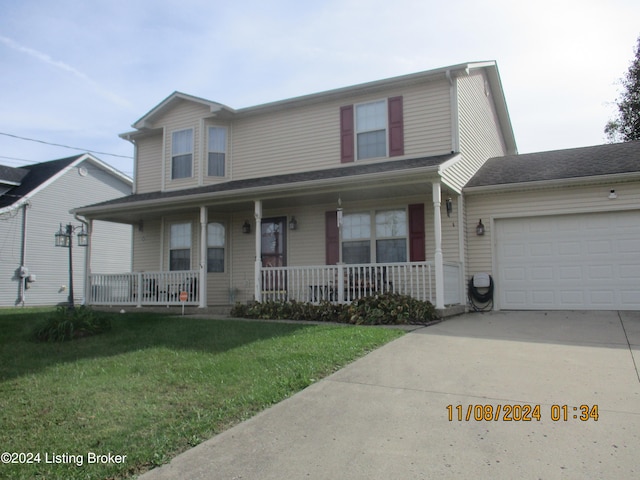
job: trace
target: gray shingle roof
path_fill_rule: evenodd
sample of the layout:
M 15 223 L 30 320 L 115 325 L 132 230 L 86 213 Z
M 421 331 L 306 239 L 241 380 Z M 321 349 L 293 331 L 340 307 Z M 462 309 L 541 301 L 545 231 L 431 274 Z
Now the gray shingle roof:
M 136 202 L 154 200 L 161 200 L 173 198 L 183 198 L 193 195 L 222 192 L 231 192 L 254 188 L 280 185 L 285 186 L 303 182 L 369 174 L 414 169 L 422 167 L 435 167 L 454 157 L 455 153 L 438 156 L 363 164 L 354 164 L 349 166 L 291 174 L 285 174 L 241 180 L 230 181 L 222 183 L 173 191 L 158 191 L 131 195 L 87 206 L 81 208 L 88 208 L 101 206 L 131 204 Z
M 535 153 L 490 158 L 468 183 L 466 187 L 514 184 L 528 182 L 556 180 L 640 172 L 640 141 Z

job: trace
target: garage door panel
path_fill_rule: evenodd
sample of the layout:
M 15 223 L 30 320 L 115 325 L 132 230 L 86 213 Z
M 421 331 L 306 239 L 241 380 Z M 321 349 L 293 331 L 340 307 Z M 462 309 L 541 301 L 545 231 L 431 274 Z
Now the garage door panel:
M 534 257 L 547 256 L 549 252 L 553 250 L 553 244 L 550 242 L 542 242 L 540 243 L 531 243 L 530 245 L 529 252 L 530 256 Z
M 575 281 L 579 280 L 583 277 L 582 266 L 560 266 L 558 269 L 558 278 L 561 280 L 575 280 Z
M 587 243 L 587 250 L 588 254 L 593 255 L 610 255 L 613 251 L 612 244 L 612 240 L 602 240 L 598 241 L 590 240 Z
M 640 309 L 640 211 L 634 211 L 506 219 L 496 219 L 496 294 L 500 308 L 527 309 Z

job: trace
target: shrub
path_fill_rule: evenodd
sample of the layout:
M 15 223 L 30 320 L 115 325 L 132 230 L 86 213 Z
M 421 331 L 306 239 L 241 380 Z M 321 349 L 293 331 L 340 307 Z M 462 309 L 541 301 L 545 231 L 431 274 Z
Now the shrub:
M 66 307 L 58 307 L 54 313 L 46 319 L 44 323 L 35 328 L 33 334 L 34 339 L 38 341 L 64 341 L 94 335 L 107 331 L 111 329 L 111 324 L 110 317 L 105 314 L 100 314 L 87 307 L 82 306 L 74 309 L 69 309 Z
M 231 315 L 235 317 L 255 319 L 281 319 L 375 325 L 388 324 L 424 324 L 438 319 L 434 306 L 429 302 L 420 301 L 409 296 L 392 293 L 386 293 L 373 296 L 363 297 L 354 301 L 350 304 L 333 304 L 326 302 L 317 304 L 293 301 L 287 302 L 276 302 L 272 301 L 258 302 L 250 302 L 246 304 L 237 303 L 231 310 Z

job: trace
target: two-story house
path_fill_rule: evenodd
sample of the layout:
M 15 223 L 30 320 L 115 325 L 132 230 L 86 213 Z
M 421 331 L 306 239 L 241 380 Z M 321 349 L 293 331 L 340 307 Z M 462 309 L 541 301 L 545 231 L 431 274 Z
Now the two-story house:
M 176 91 L 132 125 L 134 130 L 120 136 L 135 145 L 135 181 L 132 195 L 74 210 L 89 221 L 102 220 L 133 225 L 133 273 L 116 276 L 89 271 L 93 304 L 180 304 L 180 294 L 188 305 L 227 305 L 236 301 L 276 299 L 348 301 L 371 292 L 392 290 L 432 301 L 438 309 L 451 304 L 465 304 L 466 223 L 462 189 L 488 158 L 518 153 L 495 61 L 459 65 L 238 109 Z

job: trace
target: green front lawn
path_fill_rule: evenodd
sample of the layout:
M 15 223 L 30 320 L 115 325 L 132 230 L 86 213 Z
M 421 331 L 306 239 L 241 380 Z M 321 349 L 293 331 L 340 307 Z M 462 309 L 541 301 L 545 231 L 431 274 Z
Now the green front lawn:
M 81 479 L 126 478 L 169 461 L 172 457 L 289 396 L 357 358 L 402 334 L 399 330 L 370 327 L 211 320 L 143 313 L 114 314 L 111 331 L 96 336 L 60 343 L 36 343 L 29 338 L 32 331 L 51 311 L 10 309 L 0 311 L 0 452 L 15 452 L 14 463 L 0 463 L 0 478 L 31 479 Z M 108 464 L 87 463 L 96 455 L 113 454 Z

